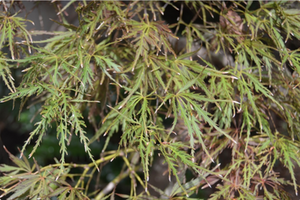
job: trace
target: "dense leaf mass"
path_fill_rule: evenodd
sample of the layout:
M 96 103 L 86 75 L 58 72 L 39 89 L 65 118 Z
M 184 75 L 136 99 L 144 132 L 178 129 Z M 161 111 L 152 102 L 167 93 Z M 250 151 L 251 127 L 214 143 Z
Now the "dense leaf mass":
M 300 66 L 300 56 L 297 44 L 300 39 L 300 14 L 297 3 L 292 1 L 174 1 L 71 1 L 63 6 L 54 0 L 51 4 L 58 9 L 59 21 L 54 21 L 65 31 L 50 31 L 28 30 L 26 26 L 30 21 L 18 16 L 25 11 L 19 2 L 1 3 L 0 26 L 0 76 L 11 93 L 1 98 L 1 102 L 20 100 L 20 114 L 30 106 L 38 106 L 35 126 L 21 150 L 21 160 L 8 152 L 14 165 L 0 164 L 0 191 L 10 199 L 50 199 L 54 197 L 61 199 L 99 199 L 119 197 L 133 199 L 168 198 L 198 198 L 208 186 L 215 188 L 208 194 L 210 199 L 289 199 L 294 197 L 286 189 L 292 186 L 296 196 L 298 189 L 296 169 L 300 166 L 299 156 L 300 100 L 299 80 Z M 47 134 L 56 136 L 61 158 L 54 163 L 41 167 L 33 157 L 43 143 L 43 139 Z M 91 163 L 70 163 L 66 161 L 72 137 L 78 137 L 85 152 L 89 157 Z M 98 184 L 102 168 L 115 158 L 120 158 L 122 165 L 113 179 L 107 184 Z M 148 181 L 155 178 L 151 170 L 161 157 L 168 169 L 158 174 L 170 180 L 169 188 L 160 188 Z M 127 179 L 130 183 L 130 191 L 120 194 L 115 188 Z M 78 25 L 67 22 L 68 11 L 76 13 Z M 101 152 L 93 153 L 91 147 L 103 140 Z M 111 149 L 112 140 L 116 135 L 120 137 L 117 148 Z M 22 77 L 20 82 L 15 81 L 12 72 L 19 71 Z M 174 10 L 177 19 L 169 21 L 168 10 Z M 32 40 L 33 36 L 48 35 L 44 40 Z M 279 166 L 289 171 L 287 176 L 281 173 Z M 86 134 L 89 129 L 93 129 L 93 136 Z M 32 147 L 28 154 L 28 146 Z

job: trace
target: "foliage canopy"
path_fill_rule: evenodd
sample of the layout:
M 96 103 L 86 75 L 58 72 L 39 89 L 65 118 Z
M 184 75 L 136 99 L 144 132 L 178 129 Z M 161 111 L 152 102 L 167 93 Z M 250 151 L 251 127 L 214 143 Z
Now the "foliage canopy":
M 291 9 L 297 3 L 289 1 L 256 2 L 248 1 L 181 1 L 147 1 L 87 1 L 77 2 L 73 0 L 62 7 L 55 1 L 61 21 L 55 22 L 64 27 L 66 31 L 28 31 L 26 25 L 29 21 L 18 16 L 19 12 L 11 13 L 16 3 L 12 1 L 10 5 L 2 4 L 0 19 L 0 74 L 10 93 L 1 98 L 2 102 L 21 99 L 20 113 L 29 106 L 39 106 L 35 126 L 21 150 L 21 160 L 10 153 L 14 165 L 1 164 L 0 190 L 11 199 L 50 199 L 54 197 L 61 199 L 113 199 L 115 195 L 131 199 L 150 199 L 149 187 L 164 197 L 193 197 L 204 188 L 217 185 L 209 199 L 256 199 L 262 197 L 269 199 L 290 199 L 283 187 L 291 185 L 297 195 L 298 184 L 296 178 L 295 167 L 299 166 L 300 92 L 299 88 L 300 56 L 298 48 L 291 48 L 290 44 L 300 39 L 300 17 L 298 9 Z M 60 147 L 60 159 L 54 164 L 41 166 L 33 158 L 46 134 L 55 134 Z M 151 178 L 151 165 L 160 155 L 168 167 L 167 176 L 175 182 L 171 190 L 166 192 L 148 183 Z M 108 185 L 94 189 L 91 184 L 97 181 L 102 168 L 115 158 L 122 158 L 122 169 Z M 72 137 L 78 137 L 92 163 L 66 163 L 69 144 L 73 141 Z M 126 177 L 130 177 L 131 189 L 127 194 L 116 194 L 114 188 Z M 165 22 L 163 16 L 168 7 L 179 11 L 178 19 L 170 25 Z M 80 25 L 69 24 L 66 18 L 66 11 L 74 4 Z M 93 154 L 90 147 L 98 141 L 105 141 L 101 152 Z M 112 137 L 119 134 L 120 138 L 117 149 L 109 149 Z M 276 168 L 280 164 L 288 170 L 290 178 L 283 177 Z M 13 74 L 14 70 L 22 70 L 22 79 L 20 83 L 14 81 Z M 48 35 L 48 39 L 34 40 L 33 35 Z M 92 127 L 94 131 L 92 138 L 87 135 L 87 127 Z M 216 64 L 216 59 L 227 59 L 224 65 Z M 26 149 L 35 142 L 27 160 Z M 226 150 L 230 152 L 227 160 L 222 159 Z M 187 12 L 192 13 L 191 20 L 186 20 Z M 176 45 L 183 40 L 185 44 L 180 48 Z M 137 185 L 143 188 L 143 192 L 138 192 Z M 204 49 L 207 54 L 198 54 Z

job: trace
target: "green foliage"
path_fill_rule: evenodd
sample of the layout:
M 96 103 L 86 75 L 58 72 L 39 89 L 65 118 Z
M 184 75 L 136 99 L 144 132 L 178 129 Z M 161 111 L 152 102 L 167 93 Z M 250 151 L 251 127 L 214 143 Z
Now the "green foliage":
M 172 2 L 136 1 L 126 3 L 119 1 L 71 1 L 58 12 L 62 19 L 55 22 L 66 29 L 62 32 L 43 32 L 52 37 L 34 42 L 31 35 L 39 35 L 39 31 L 27 31 L 25 24 L 26 20 L 3 10 L 0 17 L 0 74 L 11 94 L 1 98 L 2 102 L 21 99 L 20 113 L 27 105 L 34 106 L 40 105 L 38 112 L 39 118 L 21 150 L 22 160 L 10 154 L 14 166 L 0 165 L 0 170 L 5 176 L 0 177 L 0 190 L 11 199 L 50 199 L 54 197 L 61 199 L 99 199 L 119 197 L 134 199 L 151 198 L 150 188 L 166 198 L 186 198 L 193 197 L 204 188 L 217 185 L 209 199 L 290 199 L 283 187 L 292 186 L 296 194 L 298 189 L 296 167 L 300 167 L 299 156 L 299 131 L 299 83 L 300 63 L 299 52 L 288 47 L 288 41 L 300 41 L 300 19 L 299 10 L 290 8 L 294 2 L 278 1 L 271 2 L 231 1 L 231 5 L 218 1 L 205 2 L 199 1 Z M 34 154 L 43 143 L 43 138 L 46 134 L 55 135 L 60 147 L 60 161 L 41 167 L 34 159 Z M 156 156 L 162 156 L 168 169 L 165 176 L 175 182 L 170 193 L 148 183 L 152 179 L 151 168 L 155 164 Z M 90 187 L 94 183 L 98 183 L 102 168 L 117 157 L 122 158 L 121 171 L 105 186 L 98 188 Z M 91 163 L 67 163 L 68 147 L 74 135 L 78 137 Z M 161 19 L 167 6 L 178 9 L 180 14 L 176 23 L 168 25 Z M 63 13 L 75 5 L 79 23 L 78 27 L 68 23 Z M 114 190 L 127 176 L 130 180 L 131 191 L 126 194 L 119 194 Z M 22 69 L 22 81 L 16 84 L 10 71 Z M 101 153 L 93 154 L 91 148 L 99 141 L 105 140 Z M 120 137 L 117 149 L 108 149 L 115 136 Z M 218 66 L 215 61 L 217 54 L 221 59 L 234 60 Z M 193 14 L 191 21 L 186 21 L 183 6 Z M 279 165 L 288 170 L 289 177 L 285 177 L 277 170 Z M 29 155 L 29 161 L 25 158 L 26 152 L 33 139 L 35 143 Z M 172 41 L 186 40 L 181 49 Z M 87 132 L 93 127 L 93 137 L 89 138 Z M 231 154 L 225 159 L 221 158 L 227 150 Z M 186 173 L 191 172 L 194 176 L 188 180 Z M 204 49 L 207 56 L 198 54 Z M 209 21 L 210 16 L 220 17 Z M 143 192 L 138 191 L 138 185 L 143 188 Z M 201 19 L 202 24 L 198 24 L 197 18 Z

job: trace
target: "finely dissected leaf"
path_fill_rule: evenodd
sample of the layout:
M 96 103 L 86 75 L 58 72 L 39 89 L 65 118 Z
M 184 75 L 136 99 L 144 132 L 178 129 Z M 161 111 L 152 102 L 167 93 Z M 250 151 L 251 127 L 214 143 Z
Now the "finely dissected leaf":
M 281 186 L 292 186 L 297 194 L 297 178 L 296 167 L 300 166 L 299 160 L 300 80 L 300 56 L 298 48 L 300 16 L 295 2 L 285 1 L 264 2 L 242 1 L 221 2 L 217 1 L 129 1 L 88 1 L 76 2 L 72 0 L 62 6 L 58 1 L 52 1 L 59 17 L 55 23 L 68 31 L 62 32 L 28 30 L 25 19 L 18 17 L 20 13 L 13 14 L 15 7 L 20 6 L 20 12 L 27 12 L 20 2 L 3 3 L 0 18 L 0 75 L 10 93 L 1 98 L 1 102 L 13 101 L 20 106 L 20 117 L 22 109 L 31 114 L 35 124 L 21 151 L 22 161 L 9 153 L 14 166 L 0 165 L 0 170 L 5 176 L 0 177 L 0 188 L 4 196 L 9 194 L 11 199 L 48 199 L 52 198 L 63 199 L 113 198 L 129 176 L 131 190 L 126 194 L 118 195 L 128 199 L 153 198 L 148 190 L 148 181 L 158 175 L 152 175 L 151 165 L 156 163 L 156 153 L 161 156 L 168 169 L 160 174 L 169 173 L 171 192 L 153 186 L 154 190 L 165 198 L 187 198 L 191 195 L 197 195 L 198 189 L 217 185 L 209 199 L 289 199 Z M 29 158 L 38 152 L 46 133 L 48 137 L 55 136 L 60 147 L 60 159 L 56 159 L 56 163 L 42 167 L 35 161 L 33 166 L 24 156 L 27 148 L 35 139 Z M 92 161 L 88 164 L 66 163 L 72 150 L 69 146 L 75 135 Z M 112 173 L 115 177 L 104 187 L 102 178 L 108 163 L 117 157 L 121 157 L 120 168 Z M 278 165 L 287 168 L 288 176 L 279 174 Z M 94 146 L 101 146 L 102 153 L 91 154 Z M 70 17 L 74 14 L 78 21 L 76 25 L 70 23 Z M 47 38 L 35 42 L 31 35 Z M 137 182 L 146 192 L 137 193 Z M 167 16 L 172 8 L 177 15 Z M 102 174 L 96 175 L 98 167 Z
M 24 194 L 27 190 L 28 192 L 28 190 L 31 186 L 32 185 L 27 185 L 24 187 L 17 187 L 17 190 L 12 194 L 14 195 L 11 195 L 8 199 L 8 200 L 12 200 L 17 198 Z
M 5 150 L 9 155 L 9 157 L 13 163 L 17 165 L 19 167 L 19 171 L 20 170 L 24 171 L 23 170 L 27 172 L 30 172 L 31 170 L 30 166 L 28 162 L 28 160 L 26 163 L 26 158 L 25 158 L 22 160 L 16 157 L 7 150 L 5 146 L 3 146 Z M 5 171 L 5 168 L 4 169 Z M 6 169 L 7 171 L 7 168 Z
M 131 26 L 132 26 L 129 33 L 122 37 L 122 39 L 127 39 L 132 37 L 136 38 L 132 41 L 135 42 L 134 46 L 136 49 L 136 53 L 135 58 L 131 66 L 131 70 L 133 71 L 136 66 L 138 59 L 142 56 L 147 65 L 148 66 L 149 66 L 147 53 L 150 49 L 151 47 L 155 47 L 157 51 L 158 52 L 162 50 L 161 47 L 165 48 L 164 49 L 164 53 L 167 59 L 167 53 L 170 52 L 175 56 L 176 56 L 174 51 L 171 46 L 166 36 L 168 36 L 175 37 L 165 25 L 161 22 L 149 22 L 149 17 L 147 14 L 144 16 L 145 20 L 144 22 L 131 21 Z M 137 38 L 136 36 L 136 32 L 140 33 Z
M 294 172 L 295 165 L 296 163 L 299 167 L 300 166 L 300 162 L 299 162 L 297 153 L 299 146 L 298 144 L 293 144 L 295 143 L 282 137 L 280 138 L 277 137 L 274 146 L 274 151 L 279 151 L 281 156 L 284 156 L 281 159 L 284 165 L 289 171 L 290 172 L 294 187 L 294 189 L 297 196 L 298 192 L 298 189 L 296 181 L 295 173 Z
M 29 53 L 31 53 L 30 42 L 31 44 L 32 40 L 31 36 L 27 30 L 25 24 L 26 20 L 28 22 L 34 23 L 30 21 L 19 17 L 16 17 L 17 13 L 11 16 L 6 16 L 2 14 L 1 13 L 0 19 L 2 26 L 0 26 L 0 32 L 1 36 L 0 43 L 0 47 L 1 49 L 6 38 L 7 39 L 12 59 L 14 60 L 16 55 L 16 52 L 14 52 L 15 44 L 16 43 L 14 39 L 16 35 L 17 31 L 13 31 L 17 29 L 19 32 L 25 39 L 28 46 Z
M 7 165 L 4 164 L 0 165 L 0 171 L 3 172 L 5 172 L 18 171 L 22 168 Z
M 2 58 L 3 55 L 1 55 L 0 62 L 0 75 L 8 88 L 12 93 L 16 92 L 15 83 L 14 85 L 14 80 L 11 74 L 11 70 L 9 68 L 9 64 L 4 60 L 2 60 L 3 56 Z
M 54 197 L 58 196 L 62 193 L 69 190 L 69 188 L 67 187 L 60 187 L 58 188 L 52 192 L 49 196 L 50 197 Z

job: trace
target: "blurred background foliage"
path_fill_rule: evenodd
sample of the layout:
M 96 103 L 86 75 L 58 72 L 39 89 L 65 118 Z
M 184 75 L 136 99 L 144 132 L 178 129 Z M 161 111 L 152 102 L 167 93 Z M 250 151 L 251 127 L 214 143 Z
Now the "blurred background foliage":
M 300 28 L 299 2 L 291 1 L 79 1 L 67 1 L 37 2 L 1 1 L 0 49 L 0 73 L 2 80 L 0 95 L 1 171 L 0 186 L 3 198 L 18 199 L 200 199 L 295 199 L 298 194 L 299 144 L 299 53 Z

